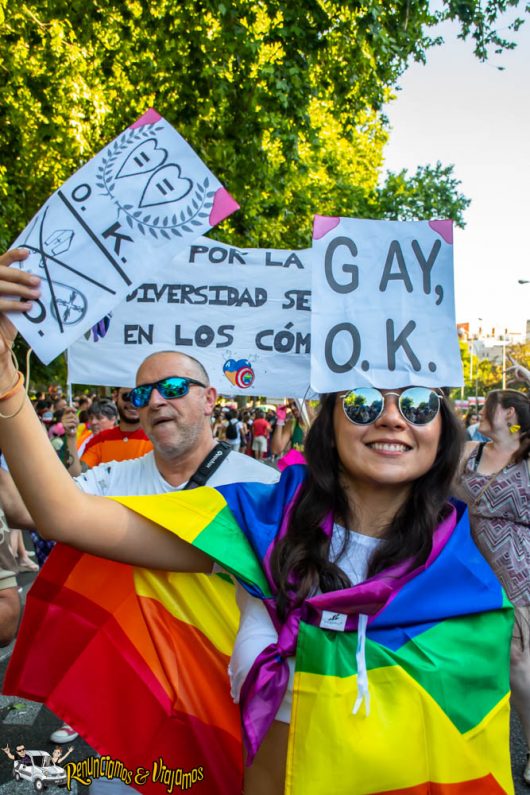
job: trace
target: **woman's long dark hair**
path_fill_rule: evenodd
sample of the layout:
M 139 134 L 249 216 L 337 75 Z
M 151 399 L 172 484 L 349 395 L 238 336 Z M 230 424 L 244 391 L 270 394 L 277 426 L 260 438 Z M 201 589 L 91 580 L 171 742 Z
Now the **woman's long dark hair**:
M 491 426 L 496 409 L 499 404 L 505 409 L 512 408 L 516 411 L 517 422 L 520 426 L 519 437 L 519 447 L 512 457 L 513 463 L 518 463 L 530 457 L 530 401 L 527 395 L 521 392 L 514 390 L 494 390 L 488 394 L 484 408 L 484 414 Z
M 278 590 L 277 597 L 278 614 L 284 619 L 290 606 L 297 605 L 319 588 L 323 592 L 342 589 L 351 585 L 348 578 L 335 563 L 328 561 L 329 541 L 321 526 L 328 513 L 344 522 L 348 528 L 355 529 L 355 520 L 340 478 L 341 467 L 334 441 L 333 417 L 336 398 L 335 393 L 322 396 L 320 411 L 307 435 L 304 449 L 308 465 L 308 474 L 295 503 L 286 535 L 277 543 L 271 558 L 272 574 Z M 408 498 L 385 530 L 385 541 L 373 556 L 367 576 L 371 576 L 397 563 L 411 557 L 417 566 L 425 562 L 431 550 L 433 532 L 445 515 L 452 480 L 457 470 L 462 446 L 463 430 L 447 401 L 443 399 L 441 403 L 442 428 L 436 459 L 431 469 L 413 483 Z

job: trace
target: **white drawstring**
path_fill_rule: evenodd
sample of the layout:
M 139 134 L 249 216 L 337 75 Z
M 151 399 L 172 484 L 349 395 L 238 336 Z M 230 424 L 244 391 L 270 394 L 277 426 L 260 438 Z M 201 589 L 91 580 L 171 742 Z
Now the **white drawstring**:
M 359 614 L 358 627 L 358 638 L 356 654 L 357 668 L 357 697 L 353 709 L 353 714 L 357 714 L 364 699 L 365 707 L 365 715 L 368 716 L 370 712 L 370 695 L 369 691 L 365 652 L 366 633 L 368 618 L 367 614 Z

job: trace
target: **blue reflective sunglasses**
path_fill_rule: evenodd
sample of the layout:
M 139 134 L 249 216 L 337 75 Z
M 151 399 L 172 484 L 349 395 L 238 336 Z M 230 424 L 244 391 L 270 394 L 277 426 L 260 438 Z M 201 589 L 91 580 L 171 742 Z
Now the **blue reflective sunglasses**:
M 208 386 L 192 378 L 184 377 L 174 376 L 162 379 L 156 382 L 139 385 L 133 389 L 127 394 L 122 395 L 122 399 L 128 401 L 136 408 L 144 408 L 149 402 L 153 389 L 156 389 L 163 398 L 167 400 L 181 398 L 188 394 L 191 385 L 196 385 L 202 387 Z
M 398 408 L 403 418 L 410 424 L 414 426 L 420 426 L 428 424 L 433 421 L 439 412 L 442 396 L 433 390 L 425 387 L 412 387 L 405 389 L 400 393 L 394 392 L 388 392 L 384 395 L 379 389 L 372 387 L 354 389 L 346 393 L 342 399 L 344 412 L 348 420 L 354 424 L 361 425 L 369 425 L 376 421 L 383 413 L 385 398 L 391 395 L 398 397 Z

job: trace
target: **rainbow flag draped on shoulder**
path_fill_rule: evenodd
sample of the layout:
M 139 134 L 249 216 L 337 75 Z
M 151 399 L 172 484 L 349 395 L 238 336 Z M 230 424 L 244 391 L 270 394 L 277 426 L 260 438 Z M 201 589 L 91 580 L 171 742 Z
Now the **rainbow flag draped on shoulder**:
M 376 795 L 469 795 L 513 792 L 509 752 L 509 650 L 513 612 L 492 572 L 471 539 L 466 515 L 456 508 L 436 531 L 431 555 L 423 567 L 413 570 L 404 563 L 348 590 L 312 596 L 280 626 L 275 614 L 269 559 L 275 538 L 285 530 L 286 514 L 305 476 L 305 467 L 293 465 L 284 472 L 279 484 L 237 484 L 150 497 L 115 498 L 208 553 L 252 594 L 263 599 L 279 631 L 278 643 L 264 650 L 252 668 L 241 693 L 243 737 L 252 757 L 276 710 L 286 681 L 285 658 L 296 651 L 296 671 L 285 790 L 288 795 Z M 5 683 L 5 691 L 43 701 L 78 730 L 98 750 L 135 767 L 150 769 L 159 758 L 168 767 L 202 771 L 192 786 L 196 793 L 238 795 L 241 791 L 241 752 L 238 708 L 231 702 L 226 668 L 237 625 L 233 588 L 222 575 L 178 575 L 134 569 L 60 547 L 48 561 L 31 592 L 21 631 Z M 165 787 L 151 779 L 137 790 L 161 794 Z

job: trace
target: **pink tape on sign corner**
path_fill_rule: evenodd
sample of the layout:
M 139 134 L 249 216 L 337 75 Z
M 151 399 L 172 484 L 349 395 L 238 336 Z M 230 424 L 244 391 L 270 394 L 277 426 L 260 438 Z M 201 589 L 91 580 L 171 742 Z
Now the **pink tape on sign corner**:
M 131 125 L 130 124 L 130 129 L 135 129 L 144 125 L 148 124 L 152 124 L 158 122 L 162 117 L 157 111 L 152 108 L 150 108 L 136 121 Z
M 212 227 L 216 225 L 240 208 L 240 206 L 233 198 L 225 188 L 221 187 L 216 191 L 209 218 L 209 222 Z
M 315 215 L 313 223 L 313 239 L 318 240 L 334 228 L 340 223 L 340 217 L 336 217 Z
M 453 244 L 453 224 L 452 220 L 434 220 L 428 222 L 430 227 L 443 238 L 445 242 L 451 245 Z

